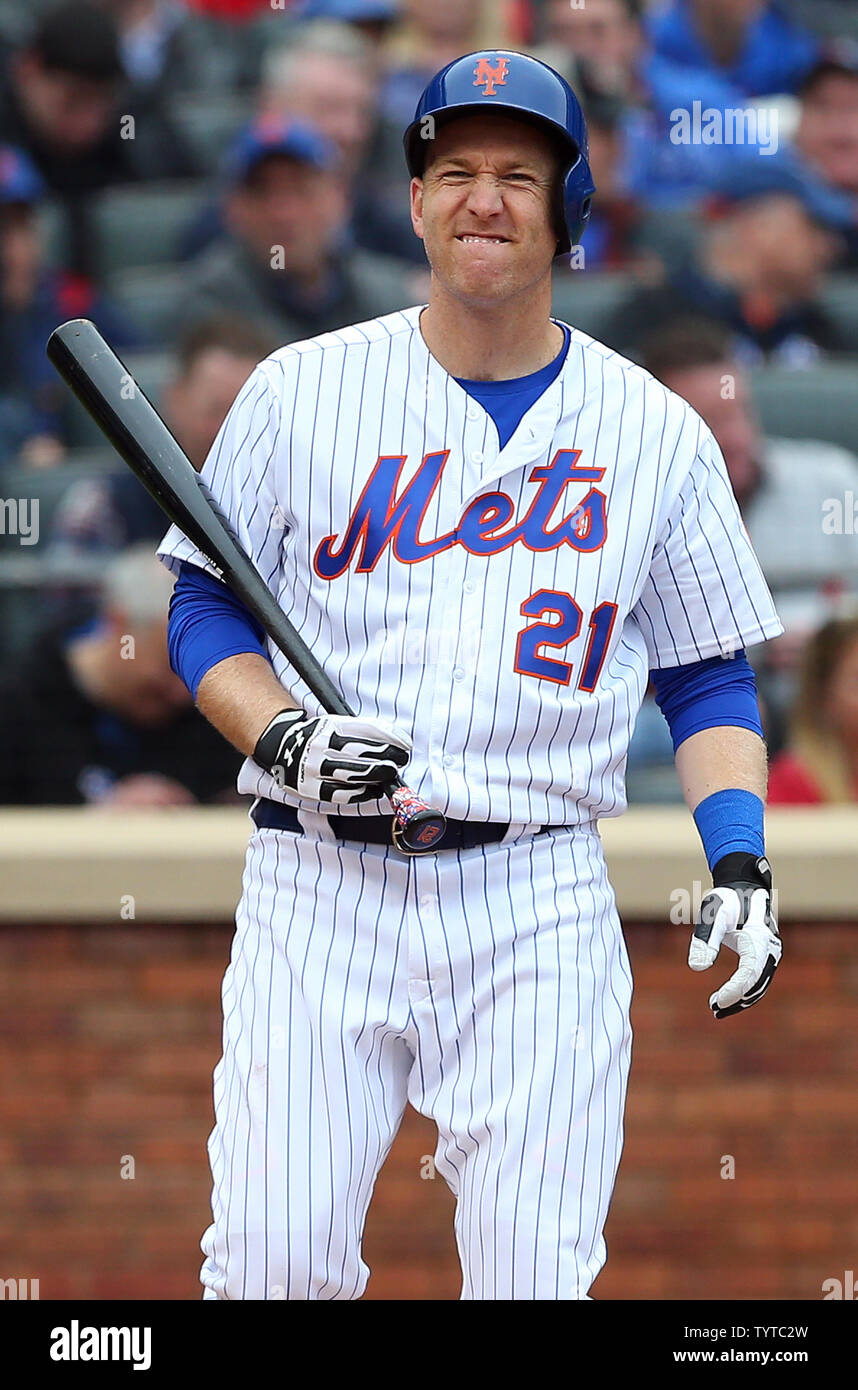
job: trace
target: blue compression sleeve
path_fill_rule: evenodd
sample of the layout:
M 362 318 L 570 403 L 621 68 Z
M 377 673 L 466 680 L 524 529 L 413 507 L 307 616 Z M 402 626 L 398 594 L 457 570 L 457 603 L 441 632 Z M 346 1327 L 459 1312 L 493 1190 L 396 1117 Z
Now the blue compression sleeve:
M 200 681 L 209 669 L 227 657 L 250 652 L 268 658 L 263 630 L 241 601 L 224 584 L 193 564 L 183 562 L 171 598 L 168 625 L 168 648 L 171 667 L 182 680 L 195 698 Z
M 735 852 L 751 853 L 759 858 L 764 855 L 764 802 L 752 792 L 741 789 L 726 789 L 714 793 L 704 799 L 694 811 L 694 820 L 701 838 L 710 870 L 727 854 Z
M 650 675 L 655 691 L 655 699 L 667 722 L 672 736 L 674 753 L 680 744 L 693 734 L 707 728 L 729 725 L 747 728 L 762 735 L 755 676 L 743 650 L 728 658 L 716 657 L 684 666 L 651 671 Z

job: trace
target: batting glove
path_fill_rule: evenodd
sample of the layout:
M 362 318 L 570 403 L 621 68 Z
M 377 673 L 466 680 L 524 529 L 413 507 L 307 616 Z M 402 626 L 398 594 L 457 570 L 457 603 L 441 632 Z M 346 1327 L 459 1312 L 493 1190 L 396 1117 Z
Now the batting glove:
M 399 731 L 392 731 L 359 717 L 326 715 L 311 718 L 297 710 L 284 710 L 275 717 L 260 736 L 253 753 L 254 761 L 270 772 L 280 787 L 287 788 L 305 798 L 337 804 L 353 804 L 383 798 L 385 787 L 407 763 L 412 744 L 408 736 Z
M 772 870 L 766 859 L 739 852 L 725 855 L 713 868 L 713 890 L 704 897 L 690 946 L 688 964 L 693 971 L 704 971 L 713 964 L 723 943 L 739 954 L 739 967 L 727 982 L 710 997 L 709 1003 L 716 1019 L 723 1019 L 750 1007 L 761 999 L 771 982 L 782 956 L 782 943 L 771 907 Z

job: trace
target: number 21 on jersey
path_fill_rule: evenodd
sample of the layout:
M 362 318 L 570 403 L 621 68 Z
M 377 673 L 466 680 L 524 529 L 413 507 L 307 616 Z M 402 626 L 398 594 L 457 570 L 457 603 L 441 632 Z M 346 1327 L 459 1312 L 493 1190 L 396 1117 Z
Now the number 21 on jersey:
M 519 633 L 516 651 L 515 670 L 521 674 L 568 686 L 575 668 L 571 662 L 543 655 L 540 648 L 564 649 L 579 636 L 584 616 L 580 607 L 570 595 L 561 591 L 540 589 L 522 603 L 520 611 L 523 616 L 543 619 L 527 626 Z M 604 602 L 593 609 L 588 622 L 589 637 L 576 689 L 589 693 L 594 690 L 603 665 L 618 609 L 616 603 Z M 559 622 L 544 622 L 545 614 L 558 614 Z

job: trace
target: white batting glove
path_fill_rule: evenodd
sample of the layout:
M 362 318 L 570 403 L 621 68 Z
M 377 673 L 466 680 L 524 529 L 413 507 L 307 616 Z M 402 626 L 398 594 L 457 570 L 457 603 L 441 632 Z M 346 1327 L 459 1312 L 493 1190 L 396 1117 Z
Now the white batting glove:
M 309 717 L 299 710 L 284 710 L 275 717 L 260 736 L 254 751 L 254 761 L 270 772 L 279 786 L 293 791 L 302 797 L 332 804 L 353 804 L 383 798 L 384 789 L 407 763 L 412 744 L 407 734 L 389 729 L 359 717 L 328 715 Z
M 782 943 L 771 907 L 771 869 L 766 859 L 734 852 L 720 860 L 713 869 L 713 890 L 704 897 L 690 945 L 688 964 L 692 970 L 701 971 L 711 968 L 723 943 L 739 954 L 739 966 L 727 982 L 710 997 L 709 1003 L 716 1019 L 723 1019 L 750 1007 L 761 999 L 769 986 L 782 956 Z

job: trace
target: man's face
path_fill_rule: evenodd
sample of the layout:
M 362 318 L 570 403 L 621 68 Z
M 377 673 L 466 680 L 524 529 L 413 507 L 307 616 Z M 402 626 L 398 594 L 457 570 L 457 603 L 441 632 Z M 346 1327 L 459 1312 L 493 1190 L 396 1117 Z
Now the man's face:
M 752 240 L 759 265 L 763 268 L 768 284 L 778 292 L 799 302 L 813 297 L 818 291 L 821 279 L 834 258 L 836 246 L 834 239 L 810 217 L 798 200 L 788 197 L 770 197 L 759 201 L 747 220 L 741 235 Z
M 403 10 L 405 15 L 422 35 L 439 41 L 446 40 L 452 43 L 463 41 L 463 52 L 472 44 L 474 30 L 479 20 L 480 0 L 428 0 L 404 0 Z
M 337 239 L 346 215 L 347 205 L 345 190 L 340 176 L 332 171 L 322 171 L 287 157 L 277 155 L 264 159 L 252 173 L 247 183 L 234 191 L 228 200 L 226 211 L 228 224 L 258 259 L 276 268 L 281 266 L 289 274 L 311 274 L 320 268 Z
M 173 430 L 191 461 L 197 469 L 201 468 L 228 411 L 256 364 L 254 360 L 235 355 L 224 348 L 210 347 L 201 352 L 192 363 L 187 373 L 172 384 L 167 394 L 167 413 Z
M 290 115 L 304 119 L 318 127 L 340 150 L 348 167 L 354 169 L 361 157 L 370 137 L 375 107 L 375 87 L 369 75 L 358 64 L 342 61 L 330 55 L 309 52 L 302 61 L 300 71 L 286 90 L 271 90 L 266 96 L 265 111 L 280 117 Z
M 852 194 L 858 194 L 858 75 L 832 72 L 819 78 L 802 101 L 800 122 L 796 135 L 796 144 L 805 157 L 836 187 Z
M 622 0 L 587 0 L 585 5 L 571 5 L 568 0 L 550 0 L 547 16 L 549 40 L 567 47 L 574 56 L 591 64 L 596 71 L 627 70 L 632 66 L 640 46 L 640 28 L 630 16 Z
M 72 154 L 84 151 L 99 143 L 106 133 L 114 116 L 116 92 L 111 81 L 96 81 L 58 70 L 46 68 L 32 55 L 22 55 L 17 66 L 19 92 L 27 117 L 44 143 Z
M 492 305 L 521 294 L 549 275 L 557 244 L 553 213 L 558 161 L 549 137 L 525 122 L 480 113 L 457 119 L 440 129 L 430 147 L 424 178 L 411 180 L 412 221 L 416 234 L 423 239 L 433 275 L 453 296 L 475 304 Z
M 720 230 L 717 223 L 713 229 L 713 247 L 720 240 L 729 260 L 737 260 L 746 267 L 744 290 L 750 296 L 759 293 L 778 296 L 782 308 L 805 303 L 818 293 L 823 275 L 833 262 L 837 252 L 837 239 L 810 217 L 799 200 L 789 195 L 771 194 L 750 200 L 734 208 Z M 704 265 L 710 252 L 704 250 Z
M 690 404 L 710 428 L 724 456 L 734 492 L 740 501 L 750 493 L 757 479 L 758 469 L 759 436 L 753 415 L 746 379 L 733 362 L 705 365 L 674 371 L 664 376 L 664 383 Z

